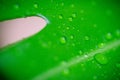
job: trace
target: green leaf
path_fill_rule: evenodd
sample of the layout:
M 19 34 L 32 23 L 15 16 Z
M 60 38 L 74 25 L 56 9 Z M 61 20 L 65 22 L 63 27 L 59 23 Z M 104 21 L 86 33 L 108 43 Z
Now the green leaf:
M 38 16 L 44 18 L 48 23 L 46 27 L 42 31 L 35 35 L 21 41 L 13 44 L 1 49 L 0 54 L 0 68 L 9 80 L 114 80 L 119 80 L 120 73 L 120 69 L 118 68 L 120 61 L 119 57 L 120 57 L 120 16 L 119 17 L 120 11 L 120 2 L 116 0 L 95 0 L 97 1 L 89 0 L 68 0 L 70 1 L 62 0 L 28 0 L 30 1 L 22 0 L 16 0 L 6 1 L 2 0 L 0 3 L 1 10 L 0 17 L 0 21 L 22 17 L 34 16 Z

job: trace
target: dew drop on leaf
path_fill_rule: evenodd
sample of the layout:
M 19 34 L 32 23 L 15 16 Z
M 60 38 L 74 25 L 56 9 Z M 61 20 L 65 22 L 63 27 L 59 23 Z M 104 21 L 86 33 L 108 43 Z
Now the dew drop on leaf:
M 34 8 L 38 8 L 38 4 L 36 2 L 34 5 Z
M 97 53 L 94 57 L 95 60 L 100 64 L 107 64 L 108 62 L 108 60 L 106 56 L 100 53 L 98 55 Z
M 75 47 L 75 43 L 70 44 L 74 47 Z
M 85 36 L 85 40 L 89 40 L 89 37 L 87 36 Z
M 69 69 L 64 69 L 63 72 L 64 76 L 70 75 L 69 74 Z
M 64 6 L 64 3 L 61 3 L 61 6 Z
M 65 28 L 68 30 L 71 28 L 67 27 Z
M 105 44 L 104 43 L 101 43 L 97 45 L 99 46 L 97 47 L 102 48 Z
M 58 17 L 59 19 L 63 19 L 63 15 L 60 14 Z
M 68 63 L 66 61 L 62 61 L 61 64 L 63 66 L 64 66 Z
M 107 33 L 106 37 L 107 39 L 111 39 L 112 38 L 112 34 L 111 33 Z
M 60 40 L 61 43 L 64 44 L 66 43 L 66 38 L 65 37 L 61 37 Z
M 71 8 L 74 8 L 76 6 L 73 4 L 72 3 Z
M 79 50 L 79 54 L 81 55 L 83 53 L 82 50 Z
M 84 55 L 85 58 L 89 57 L 87 56 L 89 55 Z
M 74 14 L 73 12 L 72 17 L 75 18 L 76 16 L 75 12 Z
M 72 35 L 71 34 L 70 39 L 73 39 L 75 37 Z

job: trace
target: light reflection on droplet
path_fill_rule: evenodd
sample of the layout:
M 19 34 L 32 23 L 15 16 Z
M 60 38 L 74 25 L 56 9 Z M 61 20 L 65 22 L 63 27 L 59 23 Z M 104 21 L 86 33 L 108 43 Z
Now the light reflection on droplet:
M 65 28 L 68 30 L 71 28 L 67 27 Z
M 64 3 L 61 3 L 61 6 L 64 6 Z
M 66 61 L 62 61 L 61 64 L 62 66 L 66 66 L 67 62 Z
M 63 15 L 60 14 L 58 17 L 59 19 L 63 19 Z
M 69 75 L 69 69 L 65 69 L 64 68 L 63 73 L 65 76 Z
M 102 48 L 105 44 L 104 43 L 100 43 L 99 45 L 98 43 L 98 48 Z
M 73 12 L 72 17 L 75 18 L 76 16 L 75 12 L 74 14 Z
M 72 3 L 71 8 L 74 8 L 76 6 L 73 4 Z
M 75 36 L 71 35 L 70 38 L 73 39 L 74 37 Z
M 112 38 L 112 34 L 111 33 L 107 33 L 106 36 L 107 39 L 111 39 Z
M 87 58 L 88 56 L 89 55 L 85 54 L 84 57 Z
M 87 36 L 85 36 L 85 40 L 89 40 L 89 37 Z
M 38 4 L 35 3 L 34 6 L 34 8 L 38 8 Z
M 107 64 L 108 62 L 108 60 L 106 56 L 100 53 L 98 55 L 97 53 L 94 57 L 96 61 L 100 64 Z
M 81 55 L 83 53 L 82 50 L 79 50 L 79 54 Z
M 61 43 L 64 44 L 66 43 L 66 38 L 65 37 L 61 37 L 60 40 Z
M 75 43 L 72 43 L 72 46 L 75 46 Z

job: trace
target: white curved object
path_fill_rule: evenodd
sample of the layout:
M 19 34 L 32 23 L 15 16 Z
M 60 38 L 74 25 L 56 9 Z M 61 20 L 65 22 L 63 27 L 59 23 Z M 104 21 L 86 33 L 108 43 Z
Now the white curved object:
M 47 23 L 46 22 L 43 18 L 32 16 L 33 17 L 21 18 L 11 20 L 7 20 L 7 21 L 0 22 L 0 48 L 7 46 L 7 45 L 18 41 L 24 39 L 22 38 L 26 38 L 30 36 L 35 34 L 36 33 L 40 31 L 44 28 Z

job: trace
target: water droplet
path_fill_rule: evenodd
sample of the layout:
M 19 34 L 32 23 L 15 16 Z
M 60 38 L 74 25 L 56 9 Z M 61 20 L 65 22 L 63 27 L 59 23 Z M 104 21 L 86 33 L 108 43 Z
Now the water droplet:
M 58 26 L 58 29 L 62 28 L 60 27 L 62 26 Z
M 34 5 L 34 8 L 38 8 L 38 4 L 36 2 Z
M 76 58 L 80 58 L 79 54 L 78 56 L 77 54 Z
M 85 40 L 89 40 L 89 37 L 87 36 L 85 36 Z
M 79 30 L 78 28 L 77 32 L 81 31 Z
M 72 4 L 71 7 L 74 8 L 75 6 L 76 5 Z
M 47 24 L 50 24 L 50 20 L 49 22 L 48 18 L 41 14 L 37 14 L 37 16 L 42 18 L 46 20 Z
M 108 61 L 107 57 L 100 53 L 98 55 L 97 53 L 94 57 L 96 61 L 100 64 L 107 64 L 108 62 Z
M 63 15 L 60 14 L 58 17 L 59 19 L 63 19 Z
M 80 49 L 79 52 L 80 55 L 83 53 Z
M 74 37 L 75 36 L 71 35 L 70 38 L 73 39 Z
M 67 64 L 67 62 L 63 61 L 61 63 L 62 66 L 66 66 Z
M 81 67 L 85 67 L 85 66 L 82 62 L 81 65 L 80 63 Z
M 71 17 L 67 19 L 71 22 L 72 20 L 73 22 L 73 18 Z
M 20 4 L 15 4 L 14 7 L 17 11 L 18 10 L 20 6 L 18 5 Z
M 69 75 L 69 69 L 65 69 L 64 68 L 63 73 L 65 76 Z
M 61 6 L 64 6 L 64 3 L 61 3 Z
M 94 63 L 95 65 L 95 61 L 91 61 L 93 65 Z
M 66 43 L 66 38 L 65 37 L 61 37 L 60 40 L 61 43 L 64 44 Z
M 100 43 L 99 45 L 98 43 L 98 48 L 102 48 L 105 44 L 104 43 Z
M 75 28 L 76 27 L 72 27 L 74 31 Z
M 65 28 L 68 30 L 71 28 L 67 27 Z
M 72 46 L 75 46 L 75 43 L 72 43 Z
M 84 55 L 85 58 L 89 57 L 87 56 L 89 55 Z
M 101 65 L 97 65 L 97 66 L 100 70 L 102 67 Z
M 112 34 L 111 33 L 107 33 L 106 37 L 107 39 L 111 39 L 112 38 Z
M 72 13 L 72 17 L 75 18 L 76 16 L 75 12 L 73 15 Z
M 90 49 L 91 52 L 95 50 L 94 49 Z

